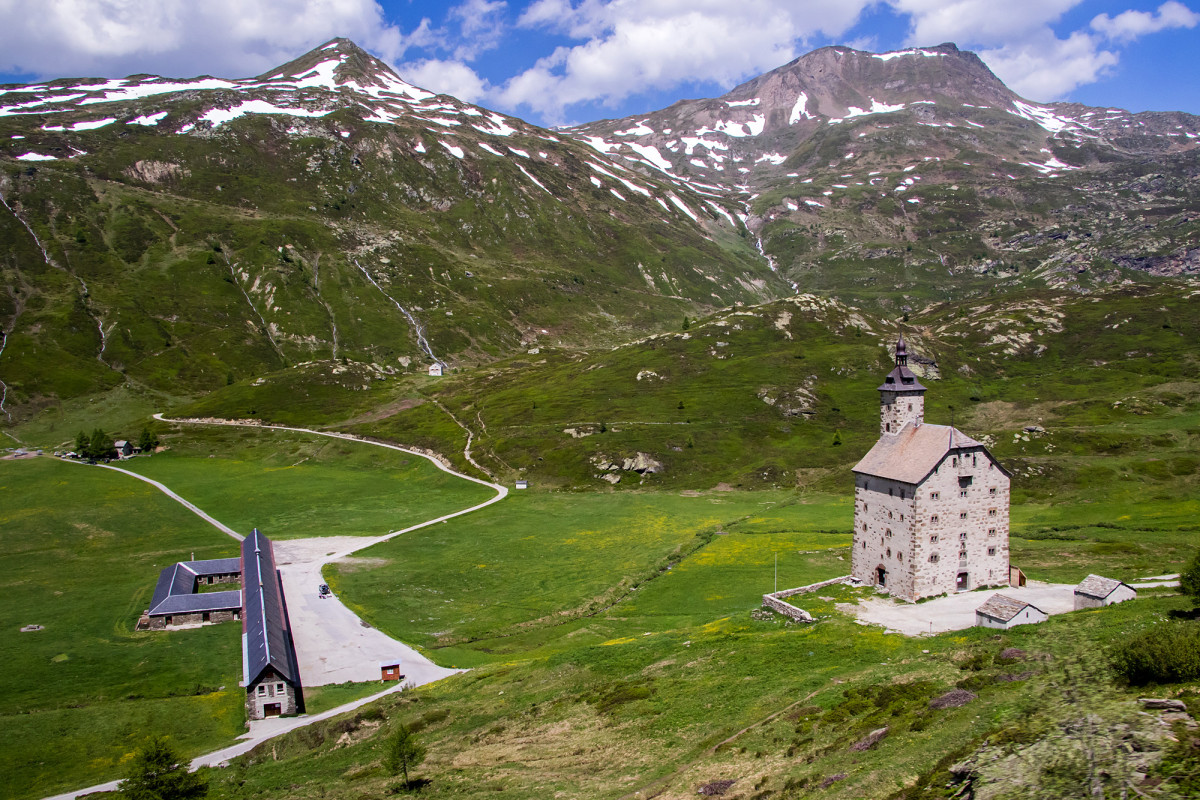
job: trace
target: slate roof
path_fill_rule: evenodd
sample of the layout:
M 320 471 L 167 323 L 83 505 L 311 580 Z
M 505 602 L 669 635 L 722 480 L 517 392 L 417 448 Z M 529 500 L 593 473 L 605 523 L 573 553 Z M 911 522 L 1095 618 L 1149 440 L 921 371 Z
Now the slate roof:
M 148 612 L 150 616 L 211 611 L 231 610 L 242 606 L 242 592 L 238 590 L 206 593 L 196 593 L 196 580 L 199 575 L 224 574 L 240 571 L 240 558 L 200 561 L 180 562 L 162 570 L 152 597 Z
M 1029 603 L 1011 598 L 1001 594 L 995 594 L 975 611 L 1002 622 L 1009 622 L 1028 606 L 1044 614 L 1040 609 Z
M 878 387 L 878 391 L 924 391 L 928 390 L 919 381 L 916 376 L 906 365 L 898 364 L 885 378 L 883 384 Z
M 239 573 L 241 572 L 241 557 L 181 562 L 198 576 Z
M 243 616 L 245 647 L 244 662 L 246 685 L 250 686 L 259 680 L 269 667 L 295 687 L 300 687 L 300 676 L 285 603 L 270 540 L 255 529 L 242 543 L 243 582 L 245 598 L 245 612 Z
M 1089 574 L 1075 589 L 1074 593 L 1102 600 L 1106 598 L 1119 587 L 1126 584 L 1118 580 L 1107 578 L 1093 574 Z
M 1000 466 L 981 443 L 950 426 L 928 424 L 914 425 L 909 423 L 896 434 L 884 434 L 852 470 L 857 473 L 894 480 L 915 485 L 923 481 L 952 450 L 979 449 L 1002 470 Z

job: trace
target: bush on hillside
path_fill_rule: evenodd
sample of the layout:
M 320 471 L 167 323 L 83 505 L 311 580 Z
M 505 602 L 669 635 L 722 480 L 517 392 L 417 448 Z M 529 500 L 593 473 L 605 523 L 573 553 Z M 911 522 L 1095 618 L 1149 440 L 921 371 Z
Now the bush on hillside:
M 1189 596 L 1200 605 L 1200 549 L 1180 574 L 1180 587 L 1183 592 Z
M 1169 622 L 1157 625 L 1112 648 L 1109 653 L 1110 662 L 1115 672 L 1128 683 L 1136 686 L 1157 683 L 1173 683 L 1189 680 L 1200 679 L 1200 623 L 1190 622 Z

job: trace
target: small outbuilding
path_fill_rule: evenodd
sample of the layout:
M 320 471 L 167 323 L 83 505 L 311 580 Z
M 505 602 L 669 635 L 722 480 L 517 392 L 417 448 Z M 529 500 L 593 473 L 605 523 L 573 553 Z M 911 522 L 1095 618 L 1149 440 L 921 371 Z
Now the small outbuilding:
M 515 483 L 515 489 L 528 489 L 528 480 L 517 480 Z
M 133 455 L 135 449 L 132 443 L 126 440 L 115 440 L 114 446 L 120 458 L 128 458 Z
M 1137 598 L 1137 590 L 1121 581 L 1090 574 L 1074 589 L 1074 609 L 1079 610 L 1089 608 L 1098 608 Z
M 1018 625 L 1042 623 L 1048 618 L 1048 614 L 1030 603 L 999 594 L 995 594 L 976 610 L 976 626 L 1003 629 L 1008 629 Z
M 429 376 L 440 377 L 444 375 L 444 365 L 440 362 L 436 362 L 428 367 L 428 372 Z
M 399 660 L 390 660 L 380 662 L 381 676 L 381 680 L 385 682 L 396 682 L 401 680 L 405 677 L 400 671 L 400 664 Z

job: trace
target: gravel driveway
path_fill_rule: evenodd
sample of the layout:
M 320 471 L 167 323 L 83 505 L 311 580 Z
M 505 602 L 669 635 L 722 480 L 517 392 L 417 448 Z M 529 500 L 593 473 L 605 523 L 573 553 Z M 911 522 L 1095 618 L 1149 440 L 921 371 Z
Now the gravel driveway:
M 307 539 L 274 541 L 277 564 L 281 575 L 300 668 L 302 685 L 308 686 L 380 680 L 380 661 L 398 659 L 406 682 L 420 685 L 436 681 L 460 671 L 438 666 L 415 650 L 363 622 L 335 596 L 319 597 L 318 588 L 323 581 L 320 568 L 326 562 L 380 540 L 372 537 L 322 537 Z

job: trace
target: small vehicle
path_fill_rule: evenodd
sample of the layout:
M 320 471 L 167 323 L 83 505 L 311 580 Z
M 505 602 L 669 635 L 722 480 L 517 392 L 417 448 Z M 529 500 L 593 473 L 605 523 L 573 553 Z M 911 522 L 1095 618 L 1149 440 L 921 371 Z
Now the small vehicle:
M 327 584 L 320 584 L 318 590 L 319 597 L 324 598 L 331 595 L 331 591 Z

